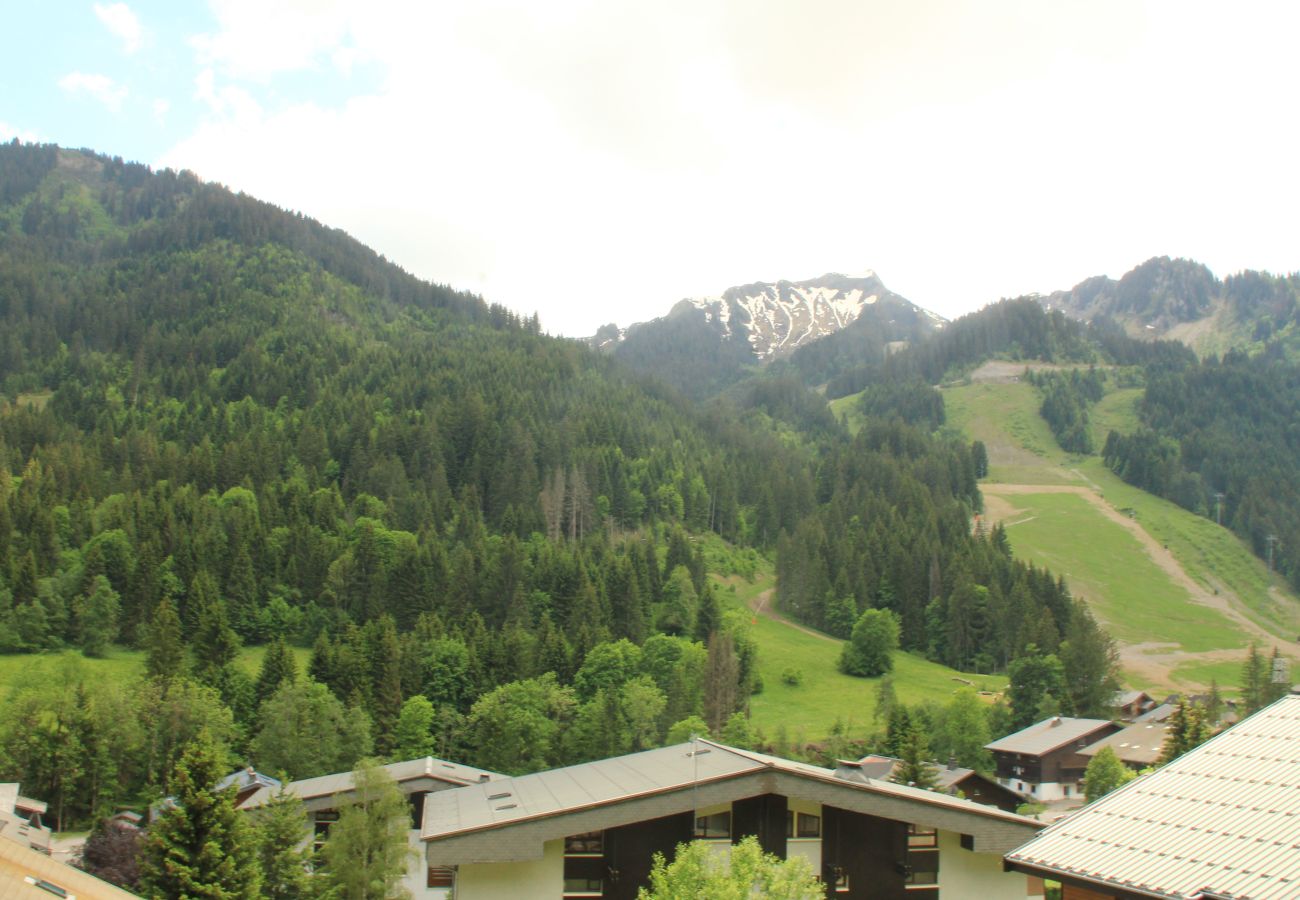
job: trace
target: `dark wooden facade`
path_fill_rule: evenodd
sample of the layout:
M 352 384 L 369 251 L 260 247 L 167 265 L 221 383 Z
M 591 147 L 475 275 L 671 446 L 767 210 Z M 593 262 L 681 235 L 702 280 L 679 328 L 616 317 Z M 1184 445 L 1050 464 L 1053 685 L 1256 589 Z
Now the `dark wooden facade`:
M 936 900 L 939 889 L 915 885 L 908 887 L 909 881 L 938 871 L 939 851 L 909 847 L 909 824 L 826 806 L 821 806 L 823 878 L 829 900 L 858 900 L 864 898 L 899 900 Z M 693 819 L 689 812 L 604 830 L 600 854 L 565 855 L 565 879 L 585 878 L 601 882 L 604 900 L 635 900 L 639 888 L 648 884 L 654 853 L 661 853 L 671 861 L 677 845 L 692 839 Z M 756 836 L 764 851 L 785 858 L 788 799 L 782 795 L 766 794 L 733 802 L 731 810 L 732 843 L 750 835 Z M 848 877 L 845 889 L 835 888 L 841 874 Z

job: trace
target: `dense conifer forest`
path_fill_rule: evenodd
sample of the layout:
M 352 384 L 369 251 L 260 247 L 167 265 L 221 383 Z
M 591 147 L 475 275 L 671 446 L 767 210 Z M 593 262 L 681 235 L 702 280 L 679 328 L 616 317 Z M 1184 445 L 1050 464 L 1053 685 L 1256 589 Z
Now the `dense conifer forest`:
M 696 728 L 744 743 L 746 698 L 759 689 L 746 617 L 721 612 L 701 538 L 776 556 L 781 605 L 802 620 L 841 636 L 870 608 L 897 614 L 903 647 L 964 668 L 1003 671 L 1025 657 L 1065 667 L 1074 680 L 1055 689 L 1056 709 L 1096 712 L 1112 681 L 1110 646 L 1060 578 L 1012 560 L 1001 533 L 972 528 L 980 453 L 886 412 L 854 438 L 828 414 L 825 401 L 789 375 L 754 379 L 703 406 L 576 343 L 543 335 L 539 322 L 414 278 L 338 231 L 192 177 L 93 155 L 14 142 L 0 149 L 0 650 L 29 653 L 74 646 L 93 656 L 116 644 L 145 650 L 149 679 L 132 687 L 91 681 L 76 670 L 13 691 L 0 717 L 0 776 L 53 803 L 61 827 L 158 793 L 188 742 L 202 733 L 228 755 L 295 778 L 350 768 L 359 756 L 408 757 L 429 752 L 509 773 L 648 747 Z M 241 644 L 270 644 L 260 676 L 250 680 L 232 664 Z M 305 672 L 290 647 L 312 648 Z

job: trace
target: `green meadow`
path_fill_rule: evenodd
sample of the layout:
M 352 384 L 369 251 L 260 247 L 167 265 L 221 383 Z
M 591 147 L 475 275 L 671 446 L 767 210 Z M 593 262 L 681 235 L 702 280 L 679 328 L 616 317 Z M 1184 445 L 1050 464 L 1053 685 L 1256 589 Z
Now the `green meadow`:
M 727 604 L 747 614 L 759 651 L 758 666 L 764 689 L 751 698 L 751 723 L 770 740 L 783 725 L 788 737 L 793 741 L 823 738 L 838 719 L 850 737 L 866 737 L 884 726 L 874 718 L 876 692 L 881 678 L 865 679 L 839 673 L 837 665 L 843 641 L 822 635 L 808 633 L 782 621 L 749 613 L 749 603 L 775 584 L 769 570 L 752 582 L 738 578 L 725 579 L 720 595 Z M 1005 689 L 1007 682 L 1004 676 L 965 674 L 901 651 L 894 653 L 893 683 L 898 698 L 907 704 L 928 701 L 944 703 L 959 689 L 968 686 L 997 693 Z M 786 684 L 782 676 L 790 668 L 802 676 L 798 685 Z

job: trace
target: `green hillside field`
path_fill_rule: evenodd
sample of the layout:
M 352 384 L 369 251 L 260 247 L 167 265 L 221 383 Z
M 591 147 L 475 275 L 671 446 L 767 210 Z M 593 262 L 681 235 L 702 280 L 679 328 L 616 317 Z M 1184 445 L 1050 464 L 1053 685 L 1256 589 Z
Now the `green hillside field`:
M 721 595 L 728 607 L 750 615 L 750 626 L 758 646 L 762 691 L 751 698 L 751 722 L 770 740 L 783 725 L 790 740 L 817 739 L 826 736 L 838 718 L 849 737 L 864 738 L 884 727 L 874 716 L 875 696 L 881 678 L 859 678 L 840 673 L 836 666 L 844 641 L 794 626 L 788 622 L 750 612 L 751 604 L 775 585 L 769 566 L 752 580 L 736 577 L 723 579 Z M 898 699 L 909 704 L 924 702 L 946 703 L 959 688 L 971 686 L 987 695 L 1003 691 L 1007 683 L 1005 676 L 965 674 L 899 650 L 894 656 L 893 682 Z M 788 668 L 798 671 L 803 678 L 797 686 L 784 683 L 782 675 Z
M 966 438 L 983 440 L 989 451 L 990 473 L 983 486 L 990 519 L 1004 519 L 1015 552 L 1065 575 L 1075 591 L 1089 601 L 1100 618 L 1125 648 L 1124 666 L 1131 685 L 1154 688 L 1203 687 L 1213 677 L 1226 686 L 1236 683 L 1247 643 L 1278 644 L 1285 655 L 1295 655 L 1295 645 L 1287 641 L 1300 633 L 1300 602 L 1228 529 L 1125 483 L 1106 468 L 1098 455 L 1069 455 L 1060 449 L 1038 411 L 1040 398 L 1033 385 L 1019 381 L 968 383 L 943 389 L 948 425 Z M 1112 389 L 1090 410 L 1094 443 L 1099 449 L 1110 429 L 1129 431 L 1136 425 L 1137 388 Z M 1115 520 L 1121 512 L 1133 528 Z

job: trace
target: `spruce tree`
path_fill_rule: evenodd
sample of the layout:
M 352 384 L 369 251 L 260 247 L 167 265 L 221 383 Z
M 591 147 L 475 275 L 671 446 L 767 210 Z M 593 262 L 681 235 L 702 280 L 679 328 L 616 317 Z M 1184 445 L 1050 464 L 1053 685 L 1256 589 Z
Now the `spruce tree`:
M 284 682 L 295 683 L 297 679 L 297 664 L 292 650 L 283 636 L 279 636 L 268 648 L 262 662 L 255 688 L 255 698 L 259 706 L 273 695 Z
M 896 767 L 890 779 L 896 783 L 908 785 L 929 790 L 936 787 L 936 768 L 929 760 L 928 742 L 921 724 L 913 719 L 903 738 L 899 755 L 900 763 Z
M 185 649 L 181 635 L 181 621 L 170 598 L 164 597 L 157 606 L 145 633 L 146 672 L 149 677 L 170 680 L 182 674 L 185 667 Z
M 186 898 L 210 898 L 228 900 L 260 897 L 260 876 L 256 858 L 256 841 L 244 814 L 233 808 L 234 791 L 215 792 L 212 787 L 225 773 L 210 735 L 205 731 L 185 749 L 172 774 L 169 784 L 175 803 L 162 814 L 146 834 L 141 865 L 141 890 L 152 900 L 182 900 Z
M 268 900 L 299 900 L 312 896 L 309 874 L 310 846 L 303 846 L 309 824 L 302 801 L 282 787 L 258 813 L 255 826 L 258 850 L 258 860 L 261 877 L 262 896 Z
M 225 603 L 218 593 L 216 582 L 207 571 L 200 571 L 193 580 L 190 593 L 190 602 L 196 610 L 197 624 L 192 646 L 195 659 L 195 678 L 224 692 L 227 671 L 238 653 L 240 640 L 229 624 Z

